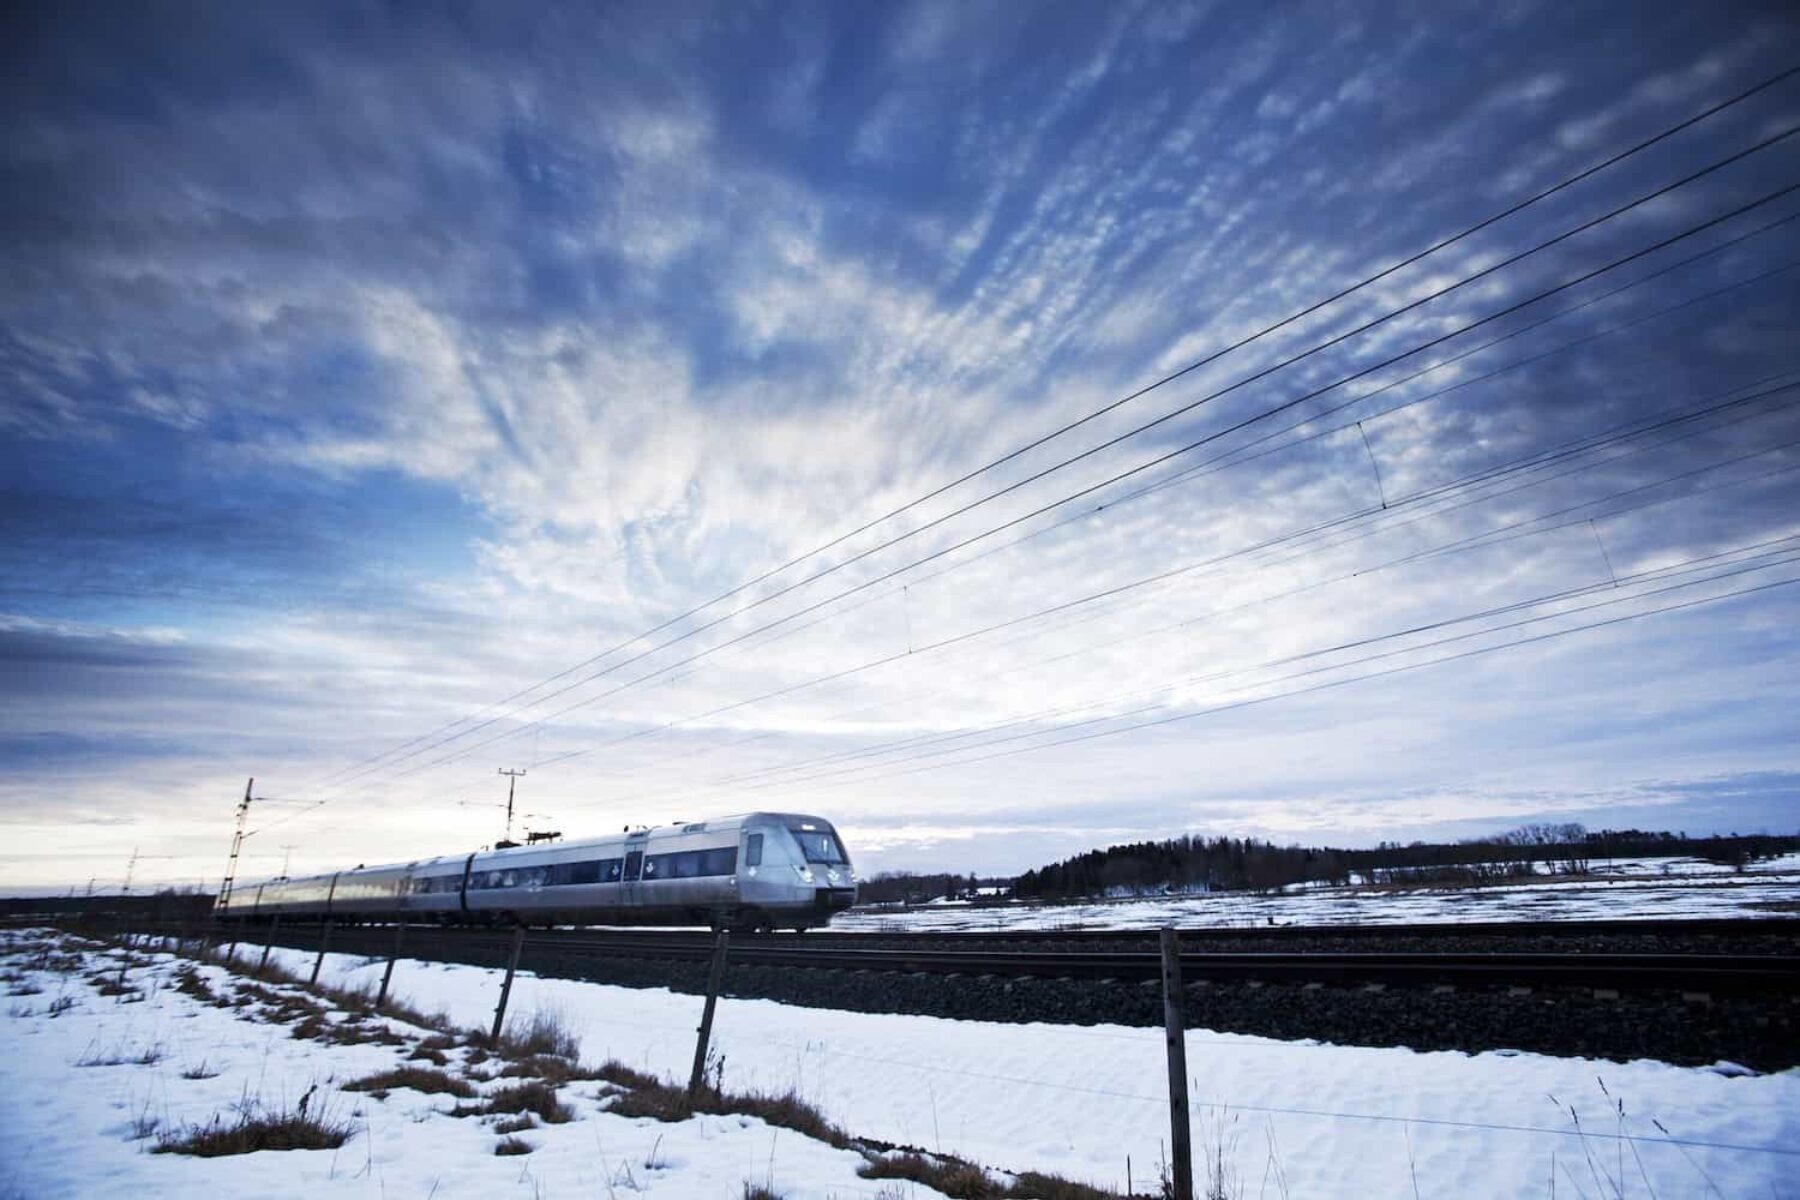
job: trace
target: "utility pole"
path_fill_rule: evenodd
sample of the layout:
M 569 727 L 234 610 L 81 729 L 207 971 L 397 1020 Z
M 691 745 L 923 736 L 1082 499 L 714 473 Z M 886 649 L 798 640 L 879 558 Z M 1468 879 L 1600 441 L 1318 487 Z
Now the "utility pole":
M 236 811 L 236 826 L 228 860 L 228 867 L 222 880 L 215 908 L 218 913 L 223 914 L 229 905 L 242 844 L 246 834 L 247 818 L 251 802 L 254 777 L 250 777 L 247 783 L 245 791 Z
M 281 847 L 284 853 L 283 862 L 281 873 L 281 878 L 285 880 L 289 877 L 289 867 L 291 855 L 291 850 L 295 848 L 295 844 L 282 844 Z
M 514 798 L 517 778 L 527 775 L 527 769 L 520 769 L 516 770 L 501 768 L 496 772 L 501 775 L 509 777 L 509 788 L 508 793 L 505 844 L 496 848 L 509 848 L 515 844 L 512 839 L 512 831 L 514 811 Z

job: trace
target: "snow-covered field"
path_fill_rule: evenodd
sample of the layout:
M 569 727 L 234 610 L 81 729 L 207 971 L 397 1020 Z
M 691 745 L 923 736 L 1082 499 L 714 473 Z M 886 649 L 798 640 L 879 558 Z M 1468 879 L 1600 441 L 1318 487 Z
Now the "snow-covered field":
M 861 1196 L 927 1200 L 937 1194 L 916 1184 L 880 1184 L 856 1174 L 862 1158 L 743 1116 L 701 1116 L 677 1125 L 604 1113 L 594 1082 L 562 1088 L 578 1119 L 523 1134 L 537 1149 L 526 1157 L 495 1157 L 496 1134 L 477 1119 L 446 1116 L 452 1100 L 399 1089 L 384 1099 L 336 1090 L 345 1081 L 400 1062 L 406 1047 L 316 1044 L 238 1010 L 209 1006 L 171 987 L 179 962 L 166 954 L 130 974 L 146 999 L 122 1004 L 76 973 L 35 970 L 27 956 L 8 953 L 3 966 L 40 993 L 13 997 L 0 1048 L 0 1196 L 591 1197 L 632 1200 L 631 1193 L 736 1200 L 749 1180 L 792 1200 Z M 1221 1149 L 1237 1197 L 1788 1196 L 1800 1194 L 1800 1070 L 1770 1075 L 1511 1054 L 1420 1053 L 1287 1042 L 1194 1030 L 1187 1039 L 1197 1159 Z M 796 1090 L 851 1134 L 963 1156 L 999 1169 L 1045 1171 L 1123 1189 L 1129 1158 L 1137 1190 L 1149 1191 L 1167 1134 L 1162 1040 L 1159 1031 L 1118 1027 L 1021 1026 L 825 1011 L 728 998 L 720 1001 L 715 1036 L 727 1089 Z M 556 1013 L 582 1040 L 583 1057 L 685 1078 L 700 1001 L 691 996 L 520 976 L 511 1011 Z M 245 1102 L 290 1106 L 311 1088 L 357 1129 L 344 1147 L 202 1160 L 147 1152 L 146 1121 L 165 1129 L 208 1120 Z M 461 1026 L 485 1026 L 499 989 L 495 970 L 402 961 L 394 992 L 424 1011 L 442 1009 Z M 322 979 L 356 987 L 379 979 L 380 964 L 331 954 Z M 285 965 L 309 971 L 311 956 L 278 949 Z M 201 976 L 222 991 L 227 972 L 204 965 Z M 87 972 L 110 960 L 89 951 Z M 6 948 L 34 935 L 5 934 Z
M 1489 886 L 1421 886 L 1405 888 L 1305 887 L 1268 895 L 1237 892 L 1061 904 L 979 905 L 952 902 L 909 907 L 865 907 L 842 914 L 832 921 L 832 929 L 854 932 L 1104 929 L 1238 927 L 1277 925 L 1397 924 L 1524 921 L 1773 917 L 1793 914 L 1800 902 L 1800 855 L 1788 855 L 1740 869 L 1690 858 L 1597 860 L 1587 876 L 1549 877 Z

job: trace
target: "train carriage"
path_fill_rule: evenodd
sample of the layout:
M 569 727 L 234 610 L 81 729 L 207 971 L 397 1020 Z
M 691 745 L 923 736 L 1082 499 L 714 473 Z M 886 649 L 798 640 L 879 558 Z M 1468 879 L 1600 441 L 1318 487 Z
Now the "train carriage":
M 816 927 L 856 901 L 856 875 L 834 827 L 822 818 L 803 814 L 755 813 L 625 832 L 613 837 L 502 849 L 346 870 L 327 875 L 278 880 L 240 889 L 216 915 L 235 920 L 259 920 L 282 916 L 370 921 L 409 919 L 449 923 L 620 924 L 705 924 L 759 929 Z

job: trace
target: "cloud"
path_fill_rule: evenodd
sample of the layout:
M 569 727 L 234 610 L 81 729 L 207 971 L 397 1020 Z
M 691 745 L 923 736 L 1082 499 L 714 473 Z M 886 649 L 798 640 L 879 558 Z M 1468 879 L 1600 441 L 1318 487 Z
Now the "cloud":
M 1731 138 L 1695 137 L 1562 196 L 832 548 L 812 570 L 905 539 L 776 598 L 804 569 L 762 581 L 647 640 L 637 635 L 1431 243 L 1771 67 L 1766 15 L 1750 37 L 1729 14 L 1689 13 L 1624 51 L 1585 12 L 1465 13 L 1432 21 L 1323 4 L 1272 25 L 1243 12 L 1160 7 L 1043 15 L 1007 6 L 921 6 L 869 17 L 796 9 L 758 21 L 624 9 L 521 24 L 504 11 L 216 13 L 177 37 L 169 11 L 147 9 L 108 35 L 70 17 L 43 17 L 12 76 L 0 324 L 7 586 L 0 649 L 31 669 L 9 692 L 16 798 L 71 770 L 70 812 L 144 822 L 179 814 L 155 850 L 196 868 L 219 821 L 188 813 L 194 795 L 235 796 L 245 774 L 333 802 L 293 828 L 322 862 L 428 852 L 480 825 L 444 814 L 516 760 L 563 823 L 762 803 L 838 813 L 886 861 L 926 865 L 937 846 L 995 870 L 1098 839 L 1206 829 L 1368 837 L 1629 803 L 1680 810 L 1683 781 L 1777 778 L 1787 768 L 1778 599 L 1165 728 L 924 774 L 883 773 L 885 742 L 1061 727 L 1152 703 L 1178 713 L 1231 695 L 1215 674 L 1596 581 L 1593 531 L 1569 527 L 1402 569 L 1368 571 L 1405 554 L 1645 486 L 1658 508 L 1585 508 L 1624 573 L 1795 532 L 1791 450 L 1732 467 L 1725 460 L 1792 440 L 1794 416 L 1776 402 L 1584 456 L 1470 507 L 1428 506 L 1240 558 L 1213 559 L 1717 394 L 1785 367 L 1796 309 L 1780 278 L 1560 351 L 1559 347 L 1791 257 L 1800 243 L 1781 230 L 1430 375 L 1395 381 L 1468 345 L 1456 341 L 1039 516 L 1025 514 L 1453 329 L 1769 183 L 1776 167 L 1752 162 L 1691 205 L 1657 208 L 1238 388 L 1236 382 L 1705 161 Z M 593 656 L 558 695 L 336 790 L 313 781 Z M 1173 474 L 1390 382 L 1393 388 L 1324 421 L 1344 428 L 1233 468 Z M 868 751 L 872 768 L 798 787 L 797 762 Z M 1223 388 L 1232 390 L 1113 448 L 1057 463 Z M 1192 571 L 1040 618 L 1030 614 L 1182 566 Z M 1436 397 L 1426 394 L 1513 361 L 1519 369 Z M 721 616 L 692 642 L 649 648 Z

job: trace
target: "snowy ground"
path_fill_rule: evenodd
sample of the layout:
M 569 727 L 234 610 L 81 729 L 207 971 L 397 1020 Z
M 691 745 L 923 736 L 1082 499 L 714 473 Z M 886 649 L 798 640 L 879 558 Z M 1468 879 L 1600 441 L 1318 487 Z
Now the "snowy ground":
M 147 999 L 122 1005 L 76 974 L 33 971 L 21 955 L 2 963 L 41 993 L 13 998 L 0 1049 L 0 1196 L 189 1196 L 213 1191 L 245 1196 L 592 1196 L 633 1200 L 626 1192 L 736 1200 L 746 1181 L 769 1182 L 787 1200 L 884 1195 L 892 1200 L 931 1200 L 937 1194 L 912 1184 L 882 1186 L 855 1173 L 860 1157 L 745 1118 L 706 1116 L 676 1126 L 604 1114 L 592 1082 L 563 1089 L 579 1119 L 526 1134 L 536 1153 L 496 1159 L 494 1132 L 474 1119 L 444 1116 L 452 1101 L 398 1090 L 384 1100 L 332 1090 L 347 1080 L 396 1063 L 405 1051 L 373 1045 L 322 1046 L 173 991 L 174 959 L 133 972 Z M 1800 1196 L 1800 1070 L 1768 1075 L 1498 1053 L 1475 1055 L 1353 1048 L 1192 1031 L 1187 1039 L 1197 1154 L 1221 1148 L 1238 1197 L 1413 1196 L 1425 1196 Z M 1146 1191 L 1167 1136 L 1162 1039 L 1158 1031 L 1117 1027 L 1018 1026 L 825 1011 L 725 998 L 715 1032 L 728 1089 L 797 1090 L 852 1134 L 957 1154 L 1001 1169 L 1047 1171 L 1123 1189 L 1129 1157 L 1137 1190 Z M 588 1062 L 612 1058 L 657 1074 L 684 1078 L 691 1058 L 696 997 L 520 976 L 513 1012 L 555 1011 L 579 1036 Z M 289 1105 L 314 1086 L 359 1128 L 343 1148 L 204 1160 L 149 1154 L 133 1125 L 152 1118 L 164 1128 L 207 1119 L 246 1099 Z M 494 970 L 402 961 L 394 979 L 397 996 L 471 1027 L 486 1024 L 499 987 Z M 335 954 L 326 958 L 324 980 L 355 986 L 379 979 L 380 965 Z M 310 955 L 276 950 L 287 965 L 310 970 Z M 217 1077 L 191 1080 L 183 1072 L 203 1063 Z M 129 1062 L 154 1046 L 163 1054 L 153 1063 Z M 55 1018 L 47 1010 L 61 996 L 74 1004 Z M 116 1066 L 77 1066 L 97 1058 L 128 1059 Z M 220 986 L 225 971 L 206 966 L 203 976 Z
M 1800 855 L 1790 855 L 1740 869 L 1690 858 L 1596 860 L 1588 876 L 1550 877 L 1490 886 L 1426 886 L 1402 888 L 1310 887 L 1266 895 L 1235 893 L 1034 905 L 981 905 L 942 903 L 913 907 L 858 908 L 834 918 L 830 928 L 850 932 L 1029 930 L 1296 925 L 1455 923 L 1459 922 L 1776 917 L 1791 914 L 1800 901 Z

